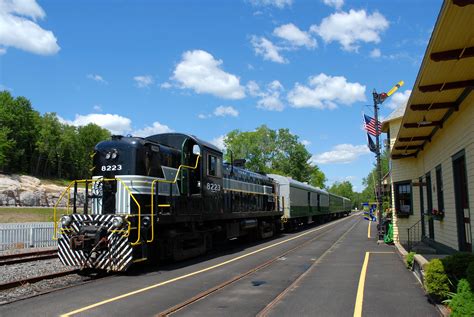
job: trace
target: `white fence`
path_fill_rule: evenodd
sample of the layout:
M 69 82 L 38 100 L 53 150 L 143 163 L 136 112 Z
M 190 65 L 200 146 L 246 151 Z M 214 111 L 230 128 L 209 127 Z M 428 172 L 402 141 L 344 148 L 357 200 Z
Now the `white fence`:
M 0 251 L 11 249 L 26 248 L 48 247 L 57 245 L 57 241 L 52 239 L 54 232 L 54 222 L 39 222 L 37 223 L 0 223 Z

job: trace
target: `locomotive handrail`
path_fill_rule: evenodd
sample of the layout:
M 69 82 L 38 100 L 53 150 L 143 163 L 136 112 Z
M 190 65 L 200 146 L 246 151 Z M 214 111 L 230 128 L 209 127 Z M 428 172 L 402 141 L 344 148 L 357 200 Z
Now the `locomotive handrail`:
M 56 218 L 56 213 L 57 207 L 63 198 L 67 191 L 68 195 L 68 199 L 66 213 L 68 213 L 69 202 L 70 196 L 70 188 L 74 183 L 76 181 L 71 181 L 71 182 L 61 194 L 58 199 L 56 203 L 53 207 L 53 216 L 54 228 L 52 240 L 56 240 L 58 239 L 57 234 L 57 230 L 58 222 Z
M 141 217 L 141 207 L 129 188 L 122 179 L 118 178 L 99 178 L 95 179 L 88 179 L 78 180 L 72 181 L 59 197 L 56 203 L 53 208 L 53 213 L 54 227 L 53 240 L 57 240 L 57 225 L 58 221 L 56 217 L 56 213 L 57 207 L 60 202 L 63 198 L 67 191 L 70 196 L 70 189 L 73 184 L 78 183 L 85 183 L 89 182 L 93 183 L 101 181 L 119 181 L 123 186 L 138 207 L 138 213 L 137 240 L 131 244 L 132 246 L 140 244 Z M 127 236 L 130 236 L 131 226 L 129 222 L 127 233 Z M 69 196 L 68 198 L 66 214 L 69 214 Z
M 178 168 L 175 177 L 173 181 L 171 181 L 164 179 L 157 179 L 152 181 L 151 190 L 151 225 L 152 223 L 151 230 L 151 240 L 147 240 L 147 244 L 153 242 L 154 238 L 154 186 L 156 182 L 159 182 L 173 184 L 177 182 L 178 176 L 179 175 L 182 168 L 194 169 L 198 169 L 197 168 L 201 155 L 197 155 L 196 161 L 194 166 L 192 166 L 181 164 Z

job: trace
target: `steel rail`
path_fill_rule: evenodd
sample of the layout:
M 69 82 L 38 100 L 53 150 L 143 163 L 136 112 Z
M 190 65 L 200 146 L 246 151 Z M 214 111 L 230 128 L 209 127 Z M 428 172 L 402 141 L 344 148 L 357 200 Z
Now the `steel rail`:
M 80 270 L 76 269 L 66 271 L 58 272 L 50 274 L 38 276 L 33 277 L 14 281 L 12 281 L 0 284 L 0 290 L 5 290 L 13 288 L 27 284 L 29 284 L 44 280 L 49 279 L 55 278 L 77 273 Z
M 52 250 L 43 250 L 24 253 L 10 254 L 4 255 L 0 255 L 0 266 L 21 263 L 29 262 L 39 260 L 53 259 L 58 257 L 56 248 Z
M 157 314 L 156 317 L 161 317 L 168 316 L 179 311 L 180 310 L 222 289 L 260 270 L 269 266 L 277 261 L 281 258 L 293 252 L 298 250 L 311 243 L 318 239 L 325 234 L 332 228 L 332 226 L 328 226 L 322 229 L 322 231 L 317 233 L 313 238 L 309 239 L 302 243 L 288 250 L 253 268 L 230 279 L 224 282 L 205 291 L 201 292 L 187 300 L 180 303 L 168 309 Z M 328 249 L 333 249 L 331 248 L 342 239 L 338 239 L 335 243 L 331 245 Z M 347 231 L 349 231 L 359 222 L 357 222 Z M 347 219 L 352 218 L 350 215 Z

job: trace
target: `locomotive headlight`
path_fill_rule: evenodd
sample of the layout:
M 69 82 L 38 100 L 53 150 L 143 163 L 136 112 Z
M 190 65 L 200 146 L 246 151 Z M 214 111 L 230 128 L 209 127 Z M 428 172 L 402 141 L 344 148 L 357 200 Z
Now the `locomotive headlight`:
M 109 152 L 107 152 L 105 156 L 105 159 L 108 160 L 111 158 L 111 153 Z
M 142 225 L 146 228 L 148 228 L 149 227 L 151 222 L 150 217 L 146 216 L 148 217 L 143 217 L 142 221 Z
M 68 226 L 70 225 L 72 221 L 72 217 L 68 215 L 64 215 L 66 216 L 62 216 L 60 221 L 61 221 L 62 226 Z
M 111 159 L 116 159 L 118 155 L 118 152 L 115 150 L 114 150 L 111 155 Z
M 122 226 L 124 222 L 123 218 L 118 216 L 116 216 L 115 218 L 114 216 L 112 223 L 114 227 L 118 228 Z

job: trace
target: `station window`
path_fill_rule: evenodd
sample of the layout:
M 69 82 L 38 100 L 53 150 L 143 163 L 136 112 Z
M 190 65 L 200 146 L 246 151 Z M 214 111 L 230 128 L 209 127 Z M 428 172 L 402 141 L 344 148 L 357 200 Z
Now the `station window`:
M 438 210 L 440 211 L 444 211 L 444 198 L 443 189 L 442 174 L 442 170 L 441 165 L 438 165 L 436 168 L 436 181 L 438 206 Z
M 410 180 L 405 182 L 401 182 L 395 183 L 395 207 L 398 214 L 403 214 L 407 215 L 409 214 L 413 214 L 412 201 L 412 195 L 411 190 L 412 188 Z

